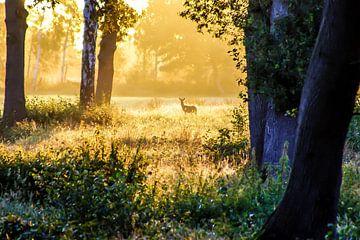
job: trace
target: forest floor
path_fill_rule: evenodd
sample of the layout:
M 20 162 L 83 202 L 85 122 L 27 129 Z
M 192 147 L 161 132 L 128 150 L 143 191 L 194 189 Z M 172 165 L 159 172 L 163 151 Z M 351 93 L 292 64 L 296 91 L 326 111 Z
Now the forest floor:
M 236 99 L 226 98 L 187 99 L 188 104 L 197 105 L 198 115 L 183 113 L 178 98 L 115 98 L 111 108 L 100 107 L 81 112 L 74 98 L 63 98 L 41 97 L 28 99 L 29 120 L 11 128 L 1 128 L 0 165 L 0 239 L 54 238 L 73 239 L 119 239 L 128 238 L 139 239 L 253 239 L 260 230 L 262 225 L 279 201 L 285 188 L 290 170 L 287 157 L 282 158 L 283 164 L 274 167 L 274 171 L 280 173 L 263 181 L 260 174 L 248 160 L 248 132 L 246 128 L 246 117 L 241 110 L 233 110 L 241 103 Z M 337 229 L 341 239 L 360 239 L 360 172 L 358 151 L 352 146 L 347 148 L 345 157 L 344 176 Z M 353 142 L 360 141 L 350 133 Z

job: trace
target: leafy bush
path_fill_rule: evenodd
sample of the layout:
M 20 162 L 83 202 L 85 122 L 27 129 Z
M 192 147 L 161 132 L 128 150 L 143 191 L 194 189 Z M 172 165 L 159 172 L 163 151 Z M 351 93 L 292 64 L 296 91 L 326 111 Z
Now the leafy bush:
M 218 131 L 218 136 L 214 138 L 207 138 L 205 144 L 203 144 L 205 151 L 211 155 L 215 161 L 222 160 L 226 158 L 233 160 L 238 163 L 245 160 L 247 156 L 249 145 L 249 141 L 245 133 L 247 128 L 246 125 L 247 120 L 241 108 L 235 108 L 232 113 L 232 129 L 223 128 Z
M 4 123 L 0 123 L 0 140 L 10 142 L 14 142 L 19 139 L 30 137 L 28 136 L 39 134 L 48 128 L 52 128 L 60 124 L 73 127 L 80 125 L 78 124 L 97 125 L 110 125 L 121 122 L 117 109 L 110 106 L 94 106 L 84 109 L 82 109 L 77 101 L 73 101 L 69 99 L 60 97 L 56 98 L 41 98 L 35 97 L 33 98 L 28 98 L 26 102 L 27 113 L 28 115 L 27 119 L 22 122 L 18 122 L 14 127 L 7 127 Z
M 339 206 L 339 211 L 337 228 L 341 239 L 360 239 L 360 200 L 360 169 L 357 163 L 352 162 L 345 165 L 343 169 L 344 174 L 343 181 L 341 189 L 341 194 Z
M 210 153 L 210 154 L 214 159 L 216 161 L 222 160 L 230 157 L 239 163 L 245 159 L 248 151 L 248 139 L 244 138 L 238 138 L 236 133 L 227 128 L 219 129 L 219 135 L 215 138 L 209 138 L 203 146 L 206 152 Z
M 74 102 L 68 99 L 60 97 L 56 98 L 41 98 L 35 97 L 33 98 L 28 98 L 26 101 L 26 107 L 28 115 L 28 119 L 33 121 L 39 124 L 46 124 L 64 122 L 79 122 L 81 117 L 82 113 L 79 107 L 79 102 Z
M 352 120 L 350 123 L 349 129 L 347 137 L 347 141 L 348 145 L 352 151 L 359 152 L 360 152 L 360 107 L 360 96 L 358 96 L 356 100 L 354 112 L 358 115 L 353 116 Z
M 0 140 L 3 141 L 10 142 L 14 142 L 18 139 L 23 138 L 25 138 L 39 131 L 39 129 L 37 125 L 34 121 L 22 121 L 24 122 L 20 122 L 16 123 L 14 127 L 7 127 L 2 121 L 0 124 Z
M 18 154 L 16 159 L 8 158 L 1 161 L 0 170 L 2 191 L 8 192 L 14 189 L 22 190 L 22 197 L 33 196 L 34 203 L 40 200 L 42 204 L 48 208 L 53 208 L 63 212 L 59 224 L 64 227 L 68 222 L 73 226 L 75 236 L 80 238 L 84 237 L 99 236 L 102 232 L 106 235 L 115 235 L 119 232 L 126 237 L 132 232 L 137 220 L 134 216 L 141 204 L 145 187 L 147 161 L 143 157 L 138 151 L 133 154 L 129 151 L 118 148 L 118 143 L 114 142 L 108 147 L 98 135 L 93 142 L 85 142 L 79 146 L 66 148 L 59 150 L 49 150 L 32 155 Z M 16 217 L 4 220 L 3 231 L 7 234 L 17 234 L 21 231 L 21 236 L 25 236 L 29 229 L 28 220 Z
M 360 152 L 360 116 L 354 116 L 350 123 L 350 124 L 347 136 L 347 144 L 353 152 Z

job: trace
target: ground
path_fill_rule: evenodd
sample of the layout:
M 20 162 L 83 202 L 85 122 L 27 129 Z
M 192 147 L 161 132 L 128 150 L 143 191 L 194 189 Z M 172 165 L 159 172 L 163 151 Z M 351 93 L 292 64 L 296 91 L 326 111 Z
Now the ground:
M 287 155 L 282 158 L 283 165 L 273 169 L 280 174 L 264 181 L 249 161 L 246 122 L 246 115 L 233 109 L 241 104 L 237 98 L 207 98 L 187 99 L 186 104 L 198 106 L 198 114 L 183 114 L 178 98 L 114 98 L 112 108 L 102 107 L 80 112 L 75 98 L 46 96 L 28 99 L 29 121 L 20 124 L 12 129 L 3 128 L 0 159 L 1 194 L 0 199 L 0 238 L 56 238 L 73 239 L 114 238 L 225 239 L 253 239 L 268 216 L 276 206 L 285 188 L 289 171 Z M 360 220 L 359 211 L 359 167 L 356 153 L 349 150 L 344 171 L 344 181 L 338 228 L 342 239 L 355 239 L 360 236 L 358 224 Z

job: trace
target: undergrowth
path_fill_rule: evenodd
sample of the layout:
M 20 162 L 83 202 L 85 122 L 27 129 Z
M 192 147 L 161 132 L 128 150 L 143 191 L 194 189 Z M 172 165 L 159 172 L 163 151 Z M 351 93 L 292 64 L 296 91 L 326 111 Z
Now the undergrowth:
M 24 126 L 17 126 L 19 134 L 33 135 L 35 131 L 44 131 L 44 128 L 61 125 L 75 129 L 83 127 L 88 133 L 74 132 L 83 136 L 69 143 L 65 141 L 58 145 L 44 145 L 31 149 L 7 143 L 0 144 L 0 239 L 104 239 L 108 238 L 121 239 L 126 238 L 173 239 L 253 239 L 282 197 L 291 170 L 286 155 L 281 158 L 280 164 L 267 169 L 273 173 L 264 182 L 255 165 L 247 160 L 246 118 L 239 109 L 234 111 L 232 125 L 212 135 L 200 131 L 194 126 L 205 119 L 200 116 L 185 116 L 177 117 L 153 115 L 122 120 L 121 115 L 116 116 L 108 110 L 104 116 L 101 109 L 95 109 L 91 112 L 85 113 L 80 111 L 76 104 L 61 100 L 57 102 L 32 102 L 28 108 L 30 121 L 22 123 L 32 128 L 26 134 Z M 340 199 L 337 229 L 341 240 L 360 239 L 360 215 L 359 192 L 360 173 L 358 161 L 354 159 L 344 164 L 344 177 Z M 113 134 L 109 136 L 109 132 L 121 131 L 125 129 L 139 129 L 126 135 Z M 162 132 L 149 132 L 149 127 L 155 129 Z M 65 132 L 65 138 L 74 138 Z M 125 125 L 127 121 L 132 121 L 129 126 Z M 171 133 L 169 126 L 174 126 Z
M 82 124 L 93 125 L 100 125 L 104 126 L 113 124 L 121 120 L 117 117 L 120 115 L 116 108 L 109 106 L 91 106 L 85 109 L 81 108 L 78 101 L 72 101 L 66 98 L 61 97 L 53 98 L 43 98 L 33 97 L 26 100 L 27 117 L 24 121 L 16 123 L 14 127 L 9 128 L 4 123 L 0 123 L 0 140 L 13 142 L 19 139 L 28 137 L 28 136 L 40 133 L 45 128 L 54 128 L 60 124 L 69 126 L 73 128 L 77 127 Z

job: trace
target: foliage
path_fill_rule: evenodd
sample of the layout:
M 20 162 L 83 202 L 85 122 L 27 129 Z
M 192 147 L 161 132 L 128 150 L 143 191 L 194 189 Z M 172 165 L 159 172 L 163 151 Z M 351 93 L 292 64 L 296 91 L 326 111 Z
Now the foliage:
M 266 6 L 264 10 L 252 3 L 249 12 L 249 23 L 246 28 L 246 32 L 250 37 L 245 39 L 245 45 L 248 46 L 247 50 L 247 58 L 254 62 L 247 66 L 250 73 L 248 76 L 249 83 L 257 92 L 262 93 L 274 99 L 277 110 L 284 111 L 297 108 L 299 104 L 301 91 L 314 44 L 316 39 L 320 23 L 322 1 L 314 0 L 305 4 L 294 0 L 288 2 L 289 12 L 289 16 L 279 20 L 275 23 L 277 34 L 282 35 L 280 42 L 277 38 L 272 35 L 269 24 L 270 20 L 270 15 L 265 15 L 264 11 L 269 14 L 270 6 Z
M 247 85 L 254 89 L 257 93 L 264 94 L 274 99 L 277 110 L 284 112 L 298 107 L 303 83 L 320 22 L 321 8 L 322 1 L 316 0 L 305 3 L 294 0 L 288 1 L 289 16 L 278 20 L 275 24 L 277 33 L 275 37 L 270 30 L 270 23 L 271 1 L 249 1 L 249 4 L 245 1 L 209 1 L 205 0 L 199 1 L 187 0 L 184 4 L 185 9 L 180 15 L 196 22 L 200 31 L 204 29 L 212 33 L 214 37 L 224 39 L 232 46 L 233 50 L 229 51 L 237 65 L 245 71 L 245 64 L 240 53 L 243 43 L 246 47 L 247 69 L 248 74 Z
M 357 98 L 355 104 L 354 112 L 355 114 L 352 119 L 350 123 L 349 129 L 347 137 L 347 144 L 350 148 L 351 150 L 356 152 L 360 152 L 360 114 L 360 96 L 357 96 Z
M 80 237 L 98 236 L 97 233 L 101 232 L 105 235 L 115 235 L 119 232 L 124 235 L 129 235 L 133 228 L 135 221 L 132 215 L 141 205 L 141 197 L 145 189 L 146 171 L 147 162 L 138 151 L 134 153 L 118 148 L 118 144 L 114 141 L 110 146 L 106 146 L 98 135 L 91 143 L 85 142 L 78 146 L 65 148 L 61 150 L 50 150 L 46 152 L 39 152 L 35 155 L 18 154 L 14 161 L 9 155 L 7 159 L 2 159 L 0 167 L 0 173 L 2 181 L 2 192 L 12 190 L 21 191 L 24 196 L 33 196 L 34 202 L 41 201 L 48 209 L 54 209 L 61 213 L 59 218 L 61 228 L 67 228 L 67 223 L 72 228 L 75 236 Z M 40 222 L 35 219 L 25 220 L 18 216 L 8 215 L 3 222 L 2 231 L 13 236 L 29 236 L 36 237 L 40 228 L 36 223 L 33 227 L 29 221 Z
M 218 131 L 218 136 L 214 137 L 207 138 L 205 144 L 203 144 L 204 150 L 208 153 L 213 157 L 214 161 L 218 161 L 226 159 L 229 159 L 238 163 L 247 159 L 247 154 L 249 151 L 249 140 L 245 134 L 246 126 L 247 122 L 245 114 L 241 108 L 235 108 L 232 113 L 232 119 L 231 121 L 232 125 L 232 129 L 227 128 L 223 128 Z
M 72 102 L 65 98 L 60 98 L 62 97 L 48 99 L 35 97 L 33 98 L 28 98 L 26 101 L 26 107 L 28 114 L 28 118 L 39 124 L 46 124 L 64 122 L 75 122 L 80 120 L 81 115 L 81 111 L 77 102 Z
M 183 115 L 180 110 L 176 113 L 162 112 L 166 108 L 167 100 L 162 98 L 162 108 L 126 116 L 126 121 L 120 122 L 116 120 L 110 125 L 95 125 L 84 121 L 73 128 L 67 127 L 71 124 L 70 119 L 54 123 L 57 127 L 44 142 L 33 144 L 27 142 L 5 143 L 0 144 L 0 238 L 21 239 L 119 239 L 126 238 L 171 239 L 254 239 L 264 222 L 278 204 L 285 189 L 290 171 L 286 154 L 282 157 L 279 165 L 267 168 L 268 176 L 264 182 L 254 164 L 242 158 L 239 164 L 222 159 L 214 162 L 210 153 L 204 152 L 202 146 L 207 140 L 201 137 L 207 133 L 215 139 L 219 136 L 217 130 L 229 122 L 228 108 L 215 104 L 210 107 L 206 102 L 201 104 L 201 112 L 196 116 Z M 359 239 L 359 180 L 360 174 L 357 159 L 344 163 L 344 173 L 337 227 L 340 239 Z M 229 130 L 244 137 L 247 132 L 241 127 L 246 121 L 246 116 L 242 115 L 240 110 L 235 110 Z M 49 125 L 44 119 L 44 124 L 36 123 L 37 131 L 45 131 Z M 143 109 L 144 105 L 140 103 L 139 110 Z M 115 119 L 125 117 L 119 114 Z
M 339 214 L 338 218 L 337 229 L 341 239 L 356 239 L 360 238 L 360 228 L 357 226 L 360 226 L 360 203 L 359 199 L 360 195 L 360 168 L 357 162 L 352 162 L 345 165 L 343 170 L 344 172 L 343 182 L 341 188 L 341 194 L 339 206 Z
M 350 123 L 349 129 L 347 137 L 347 141 L 348 145 L 351 149 L 352 150 L 356 152 L 360 152 L 360 116 L 354 116 Z
M 91 125 L 110 125 L 121 120 L 114 116 L 118 116 L 117 110 L 109 106 L 104 106 L 98 107 L 92 106 L 86 109 L 80 108 L 78 101 L 73 101 L 69 99 L 61 97 L 53 98 L 49 98 L 33 97 L 26 100 L 27 115 L 27 120 L 18 123 L 12 128 L 7 127 L 5 124 L 1 123 L 0 128 L 0 138 L 7 141 L 13 142 L 18 139 L 27 137 L 32 134 L 41 133 L 44 128 L 50 128 L 54 127 L 58 124 L 62 124 L 64 123 L 71 127 L 76 127 L 83 123 Z
M 117 33 L 118 41 L 122 41 L 128 34 L 128 30 L 134 26 L 140 17 L 136 10 L 131 7 L 123 0 L 110 0 L 103 3 L 98 11 L 100 22 L 100 29 L 103 34 Z

